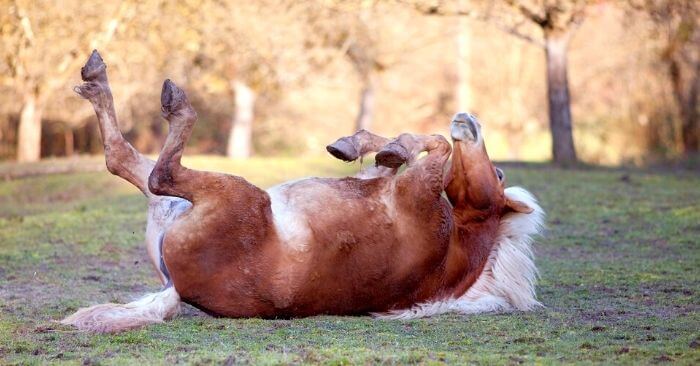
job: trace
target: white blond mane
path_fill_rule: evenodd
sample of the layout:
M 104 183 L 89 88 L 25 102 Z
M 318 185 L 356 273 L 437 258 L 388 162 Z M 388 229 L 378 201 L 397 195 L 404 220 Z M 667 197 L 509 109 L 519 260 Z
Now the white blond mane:
M 506 197 L 512 200 L 523 202 L 534 210 L 529 214 L 513 212 L 504 216 L 499 226 L 497 241 L 480 276 L 470 289 L 460 297 L 416 305 L 408 309 L 373 315 L 381 319 L 412 319 L 426 317 L 451 312 L 465 314 L 488 312 L 501 312 L 517 310 L 526 311 L 542 306 L 536 298 L 535 288 L 538 272 L 534 262 L 534 256 L 531 246 L 534 236 L 540 233 L 543 227 L 545 213 L 531 193 L 520 187 L 505 188 Z

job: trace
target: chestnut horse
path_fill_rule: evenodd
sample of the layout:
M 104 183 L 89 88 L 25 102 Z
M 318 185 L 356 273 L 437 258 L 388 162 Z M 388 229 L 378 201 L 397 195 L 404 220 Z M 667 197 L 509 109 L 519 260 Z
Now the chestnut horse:
M 351 315 L 372 314 L 381 318 L 414 318 L 449 312 L 470 313 L 532 309 L 539 306 L 534 290 L 536 272 L 530 248 L 531 236 L 540 230 L 544 214 L 530 193 L 520 188 L 505 188 L 503 172 L 494 167 L 487 154 L 479 123 L 470 114 L 458 113 L 451 123 L 452 148 L 444 137 L 403 134 L 392 140 L 364 131 L 340 139 L 326 148 L 336 157 L 350 162 L 375 151 L 377 165 L 348 178 L 307 178 L 263 190 L 235 175 L 190 170 L 179 163 L 197 116 L 183 91 L 167 79 L 161 94 L 162 114 L 171 126 L 164 146 L 156 163 L 140 154 L 122 137 L 117 122 L 105 65 L 95 50 L 81 71 L 84 84 L 74 90 L 93 104 L 103 139 L 108 170 L 134 184 L 149 200 L 146 236 L 148 251 L 165 289 L 128 304 L 104 304 L 82 309 L 62 321 L 87 331 L 115 332 L 169 319 L 177 313 L 181 300 L 215 316 L 278 318 L 301 317 L 322 314 Z M 397 169 L 405 163 L 406 169 L 399 174 Z

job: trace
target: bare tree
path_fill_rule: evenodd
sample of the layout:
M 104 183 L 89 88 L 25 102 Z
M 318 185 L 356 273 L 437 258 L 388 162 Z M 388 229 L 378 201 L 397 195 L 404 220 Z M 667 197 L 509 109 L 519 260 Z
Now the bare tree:
M 378 74 L 385 70 L 385 64 L 380 60 L 378 46 L 372 25 L 375 10 L 373 1 L 349 1 L 344 3 L 317 5 L 308 8 L 307 16 L 313 30 L 308 40 L 313 48 L 331 50 L 330 54 L 334 54 L 345 58 L 353 67 L 360 83 L 360 94 L 358 100 L 358 107 L 355 119 L 354 131 L 370 128 L 374 117 L 377 90 Z
M 192 59 L 206 59 L 202 68 L 202 77 L 214 84 L 228 85 L 229 91 L 233 96 L 233 103 L 231 123 L 225 155 L 235 158 L 247 158 L 253 154 L 253 134 L 256 116 L 256 101 L 262 96 L 274 96 L 284 85 L 297 82 L 300 77 L 309 71 L 306 60 L 309 56 L 304 51 L 305 24 L 300 22 L 302 6 L 292 1 L 270 1 L 248 2 L 220 1 L 221 2 L 202 1 L 197 2 L 189 16 L 179 18 L 184 21 L 183 28 L 195 33 L 192 50 L 190 55 Z
M 252 149 L 252 131 L 254 116 L 254 111 L 256 94 L 254 90 L 241 80 L 234 79 L 232 82 L 232 87 L 234 94 L 235 101 L 234 114 L 227 145 L 226 156 L 233 158 L 247 158 L 251 155 Z
M 568 72 L 567 52 L 570 41 L 576 29 L 583 19 L 586 6 L 591 0 L 500 0 L 495 2 L 482 1 L 468 9 L 460 8 L 449 2 L 441 2 L 436 5 L 425 5 L 419 2 L 413 4 L 418 10 L 427 15 L 456 16 L 466 16 L 489 22 L 510 34 L 544 49 L 547 68 L 547 83 L 550 129 L 552 137 L 552 154 L 554 163 L 569 164 L 578 161 L 573 139 Z M 522 28 L 538 28 L 540 35 L 534 35 Z
M 10 72 L 9 78 L 20 96 L 22 105 L 19 124 L 17 151 L 17 160 L 23 162 L 39 160 L 41 155 L 42 114 L 51 95 L 57 88 L 62 87 L 79 66 L 82 59 L 78 57 L 91 48 L 102 47 L 109 43 L 129 6 L 129 2 L 123 2 L 115 8 L 101 11 L 107 15 L 86 17 L 90 10 L 79 7 L 55 5 L 50 3 L 40 4 L 15 0 L 7 5 L 3 10 L 3 26 L 0 35 L 4 47 L 0 53 L 8 64 Z M 83 18 L 97 19 L 96 24 L 84 24 Z M 70 9 L 83 9 L 78 14 L 70 13 Z
M 372 41 L 365 39 L 352 41 L 347 50 L 347 56 L 357 73 L 361 83 L 361 91 L 359 101 L 359 106 L 355 121 L 355 130 L 370 129 L 374 117 L 376 85 L 378 72 L 383 70 L 383 66 L 378 62 Z

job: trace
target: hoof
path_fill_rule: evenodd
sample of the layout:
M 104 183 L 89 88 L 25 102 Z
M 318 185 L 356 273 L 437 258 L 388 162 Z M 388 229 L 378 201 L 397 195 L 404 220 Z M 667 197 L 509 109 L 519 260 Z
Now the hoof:
M 375 158 L 377 166 L 383 166 L 395 169 L 399 167 L 410 160 L 410 155 L 406 148 L 400 144 L 396 142 L 391 142 L 384 147 L 380 152 L 378 152 Z
M 476 117 L 468 113 L 457 113 L 453 118 L 451 124 L 451 136 L 454 141 L 466 141 L 477 142 L 480 138 L 480 125 Z
M 350 137 L 342 137 L 335 142 L 327 146 L 326 149 L 329 153 L 338 159 L 348 162 L 354 161 L 359 157 L 359 153 L 352 142 Z
M 176 86 L 170 79 L 166 79 L 163 84 L 161 95 L 161 105 L 162 115 L 166 118 L 175 113 L 189 107 L 189 103 L 183 90 Z
M 81 69 L 81 74 L 82 80 L 87 82 L 89 81 L 102 80 L 106 81 L 106 65 L 103 60 L 97 51 L 98 50 L 94 50 L 86 63 Z

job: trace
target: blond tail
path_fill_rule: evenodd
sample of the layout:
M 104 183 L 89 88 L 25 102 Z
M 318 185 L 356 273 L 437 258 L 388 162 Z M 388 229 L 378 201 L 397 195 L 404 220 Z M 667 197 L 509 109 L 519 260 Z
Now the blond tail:
M 60 321 L 60 323 L 74 326 L 80 330 L 104 333 L 113 333 L 136 328 L 155 323 L 160 323 L 177 315 L 180 307 L 180 297 L 171 284 L 160 292 L 146 295 L 140 299 L 127 304 L 116 304 L 112 303 L 102 304 L 80 309 L 75 313 Z

